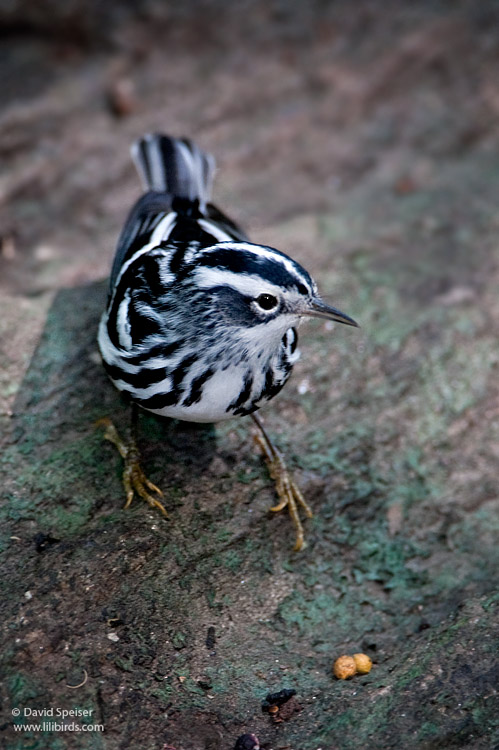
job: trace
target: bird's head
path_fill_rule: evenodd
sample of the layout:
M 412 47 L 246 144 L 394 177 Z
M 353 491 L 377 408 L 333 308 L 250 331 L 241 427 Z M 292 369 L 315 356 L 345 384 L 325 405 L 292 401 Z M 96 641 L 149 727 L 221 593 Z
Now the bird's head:
M 196 288 L 202 289 L 211 297 L 216 314 L 225 325 L 247 330 L 253 336 L 259 336 L 267 340 L 279 340 L 286 330 L 297 325 L 305 317 L 315 317 L 335 321 L 357 327 L 357 323 L 343 312 L 326 304 L 319 296 L 316 284 L 304 268 L 285 254 L 272 248 L 245 242 L 224 242 L 205 249 L 199 254 L 194 272 Z

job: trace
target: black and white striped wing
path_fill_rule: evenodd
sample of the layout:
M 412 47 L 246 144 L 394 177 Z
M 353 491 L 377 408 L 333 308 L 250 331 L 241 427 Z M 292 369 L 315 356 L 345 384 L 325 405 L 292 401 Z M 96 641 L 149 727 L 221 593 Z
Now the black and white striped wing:
M 150 243 L 154 231 L 162 220 L 172 211 L 172 196 L 165 193 L 159 193 L 151 191 L 143 195 L 137 202 L 129 214 L 118 241 L 110 278 L 110 289 L 113 289 L 120 270 L 124 263 L 131 258 L 139 250 Z

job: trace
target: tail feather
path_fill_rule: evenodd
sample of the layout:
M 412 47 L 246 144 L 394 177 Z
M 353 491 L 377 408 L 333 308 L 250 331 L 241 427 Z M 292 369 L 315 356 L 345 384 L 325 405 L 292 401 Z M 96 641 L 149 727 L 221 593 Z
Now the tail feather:
M 135 142 L 132 146 L 131 151 L 132 158 L 146 190 L 168 193 L 171 197 L 177 197 L 199 202 L 200 210 L 203 212 L 210 198 L 212 182 L 215 169 L 215 160 L 211 155 L 204 152 L 188 139 L 177 139 L 159 134 L 148 134 Z

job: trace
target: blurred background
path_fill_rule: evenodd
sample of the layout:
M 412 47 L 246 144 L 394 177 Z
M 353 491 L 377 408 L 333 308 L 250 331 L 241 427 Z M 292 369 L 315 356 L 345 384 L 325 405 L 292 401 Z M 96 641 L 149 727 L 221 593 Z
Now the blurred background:
M 105 717 L 108 747 L 173 745 L 176 750 L 230 748 L 243 730 L 263 732 L 269 747 L 383 748 L 495 747 L 492 697 L 497 686 L 497 616 L 499 410 L 497 323 L 499 316 L 499 4 L 493 0 L 337 1 L 205 0 L 128 2 L 5 0 L 0 3 L 0 415 L 10 434 L 2 458 L 10 501 L 2 526 L 5 571 L 2 619 L 10 633 L 12 694 L 19 705 L 33 695 L 68 701 L 63 685 L 79 683 L 83 666 L 90 676 L 82 694 Z M 313 324 L 302 334 L 302 357 L 288 386 L 264 414 L 318 515 L 307 524 L 308 547 L 299 561 L 289 555 L 292 531 L 283 515 L 266 522 L 273 491 L 240 423 L 216 427 L 218 445 L 192 450 L 193 432 L 172 437 L 146 419 L 144 446 L 153 481 L 167 490 L 171 523 L 160 528 L 140 505 L 122 514 L 119 459 L 91 426 L 105 411 L 126 425 L 126 413 L 99 366 L 94 335 L 118 232 L 141 187 L 128 154 L 132 139 L 150 130 L 194 138 L 218 160 L 213 200 L 257 240 L 277 247 L 300 261 L 315 277 L 325 298 L 361 322 L 359 333 Z M 267 690 L 295 686 L 305 709 L 283 726 L 271 726 L 258 707 Z M 329 676 L 333 656 L 363 649 L 376 660 L 370 678 L 340 685 Z M 218 657 L 207 653 L 206 627 L 216 627 Z M 118 642 L 109 645 L 106 622 L 119 618 Z M 26 636 L 20 613 L 38 624 Z
M 1 155 L 0 231 L 2 239 L 2 283 L 12 289 L 42 290 L 106 275 L 118 230 L 139 188 L 128 154 L 130 142 L 143 132 L 157 130 L 193 137 L 216 155 L 220 172 L 215 184 L 215 198 L 255 234 L 277 223 L 315 213 L 344 218 L 330 249 L 339 254 L 364 241 L 359 225 L 368 227 L 370 243 L 400 245 L 400 218 L 423 192 L 442 186 L 442 166 L 457 165 L 474 152 L 487 164 L 496 155 L 499 100 L 498 65 L 498 8 L 496 2 L 386 2 L 291 2 L 244 0 L 235 4 L 218 0 L 100 2 L 11 0 L 0 5 L 2 97 L 0 123 Z M 410 225 L 412 254 L 423 241 L 456 244 L 449 234 L 463 228 L 443 226 L 435 210 Z M 346 219 L 344 209 L 375 188 L 378 196 L 365 214 Z M 459 207 L 461 226 L 471 209 L 468 200 Z M 314 250 L 303 228 L 303 257 Z M 434 279 L 434 290 L 444 291 L 445 282 Z M 455 173 L 454 191 L 463 176 Z

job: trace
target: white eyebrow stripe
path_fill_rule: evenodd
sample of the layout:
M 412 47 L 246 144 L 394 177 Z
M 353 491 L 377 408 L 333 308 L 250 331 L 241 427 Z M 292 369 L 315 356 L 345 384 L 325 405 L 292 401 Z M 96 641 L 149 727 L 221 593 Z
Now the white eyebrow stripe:
M 245 296 L 254 297 L 261 293 L 269 293 L 279 297 L 280 295 L 280 287 L 269 282 L 256 275 L 241 274 L 227 270 L 203 266 L 195 271 L 196 279 L 196 287 L 206 289 L 218 286 L 229 286 Z

